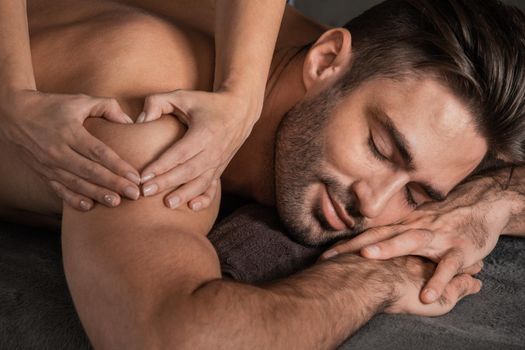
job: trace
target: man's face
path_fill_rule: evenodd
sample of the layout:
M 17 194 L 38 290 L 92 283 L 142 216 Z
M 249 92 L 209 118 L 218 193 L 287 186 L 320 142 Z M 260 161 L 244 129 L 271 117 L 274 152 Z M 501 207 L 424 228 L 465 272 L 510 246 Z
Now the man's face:
M 400 220 L 422 203 L 439 199 L 447 194 L 479 164 L 487 150 L 486 141 L 477 133 L 468 109 L 450 91 L 433 79 L 407 79 L 402 80 L 378 79 L 363 83 L 346 96 L 340 97 L 336 88 L 326 90 L 313 97 L 308 97 L 285 116 L 279 128 L 276 146 L 276 203 L 281 218 L 293 237 L 300 242 L 313 245 L 328 243 L 338 238 L 351 236 L 371 227 L 390 224 Z

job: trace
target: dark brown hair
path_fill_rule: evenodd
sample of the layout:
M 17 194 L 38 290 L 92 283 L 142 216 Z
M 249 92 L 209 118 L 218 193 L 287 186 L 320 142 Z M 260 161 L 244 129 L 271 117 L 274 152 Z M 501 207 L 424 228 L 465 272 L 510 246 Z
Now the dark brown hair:
M 473 115 L 479 132 L 488 142 L 491 155 L 504 157 L 516 163 L 525 161 L 525 15 L 518 9 L 495 0 L 387 0 L 352 20 L 344 26 L 351 32 L 353 40 L 353 56 L 352 69 L 341 81 L 343 88 L 350 89 L 357 83 L 381 76 L 395 78 L 416 74 L 432 74 L 436 76 L 466 103 Z

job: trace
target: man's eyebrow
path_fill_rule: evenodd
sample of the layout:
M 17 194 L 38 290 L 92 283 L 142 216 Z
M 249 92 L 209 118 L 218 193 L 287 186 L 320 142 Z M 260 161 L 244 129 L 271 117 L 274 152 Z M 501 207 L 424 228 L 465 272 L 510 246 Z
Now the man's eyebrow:
M 406 168 L 411 171 L 415 170 L 412 153 L 408 144 L 408 142 L 402 133 L 398 129 L 395 125 L 393 121 L 388 115 L 387 113 L 377 106 L 372 106 L 369 110 L 371 115 L 374 120 L 380 124 L 386 131 L 390 137 L 393 141 L 395 146 L 399 152 L 402 158 Z
M 388 115 L 387 113 L 377 106 L 370 107 L 370 113 L 372 117 L 377 122 L 385 129 L 394 143 L 402 158 L 406 168 L 410 171 L 415 170 L 415 167 L 412 154 L 408 142 L 404 136 L 395 125 L 393 121 Z M 447 197 L 444 193 L 438 190 L 433 186 L 427 183 L 419 184 L 428 197 L 435 201 L 442 201 Z

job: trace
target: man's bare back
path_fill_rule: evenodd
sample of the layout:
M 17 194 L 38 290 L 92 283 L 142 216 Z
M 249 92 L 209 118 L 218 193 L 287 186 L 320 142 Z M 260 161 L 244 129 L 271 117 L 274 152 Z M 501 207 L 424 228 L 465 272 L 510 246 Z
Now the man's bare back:
M 106 1 L 85 2 L 73 0 L 52 1 L 28 1 L 28 10 L 31 33 L 31 47 L 37 84 L 40 91 L 49 92 L 75 93 L 116 98 L 126 112 L 135 118 L 141 110 L 144 99 L 148 94 L 183 89 L 210 90 L 212 86 L 214 57 L 212 33 L 204 33 L 119 4 Z M 28 217 L 33 217 L 34 224 L 59 225 L 63 202 L 42 179 L 20 160 L 13 145 L 1 144 L 6 151 L 0 154 L 0 162 L 11 165 L 0 170 L 0 176 L 6 185 L 0 188 L 0 214 L 6 219 L 28 223 Z M 321 28 L 288 9 L 278 44 L 284 52 L 287 47 L 299 46 L 312 41 L 321 32 Z M 111 124 L 102 120 L 88 120 L 85 125 L 91 132 L 96 124 L 124 130 L 127 126 Z M 143 126 L 136 124 L 128 137 L 136 143 L 149 142 L 150 138 L 137 139 Z M 291 35 L 287 25 L 300 30 Z M 203 22 L 200 26 L 204 31 L 209 24 Z M 119 134 L 119 141 L 126 137 Z M 177 123 L 173 117 L 170 123 Z
M 161 92 L 179 89 L 210 89 L 213 65 L 212 40 L 208 37 L 186 28 L 182 30 L 175 25 L 147 14 L 132 10 L 122 5 L 101 1 L 88 3 L 80 1 L 30 1 L 28 5 L 32 51 L 36 80 L 40 91 L 86 94 L 116 98 L 124 110 L 132 116 L 136 116 L 142 109 L 144 98 L 152 92 Z M 56 217 L 54 224 L 60 224 L 59 215 L 62 211 L 62 200 L 55 196 L 48 183 L 39 178 L 33 171 L 20 160 L 17 151 L 12 145 L 2 144 L 1 162 L 10 166 L 0 169 L 0 175 L 5 185 L 0 190 L 0 206 L 6 214 L 4 219 L 12 219 L 17 210 L 21 211 L 18 216 L 21 222 L 27 222 L 28 216 L 35 214 L 35 224 L 48 222 L 45 216 Z M 93 133 L 112 129 L 116 137 L 112 143 L 125 143 L 143 149 L 163 137 L 144 137 L 147 130 L 155 128 L 154 132 L 172 129 L 172 134 L 166 136 L 166 140 L 172 140 L 181 128 L 175 118 L 165 118 L 161 121 L 150 124 L 135 125 L 131 128 L 97 119 L 88 120 L 85 125 Z M 168 147 L 165 141 L 162 147 Z

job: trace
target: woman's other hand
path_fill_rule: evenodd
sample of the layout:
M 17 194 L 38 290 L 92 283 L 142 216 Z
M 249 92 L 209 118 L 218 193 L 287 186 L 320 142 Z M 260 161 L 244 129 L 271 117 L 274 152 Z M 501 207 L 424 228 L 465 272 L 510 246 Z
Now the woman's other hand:
M 157 119 L 164 114 L 172 114 L 188 127 L 186 135 L 142 171 L 143 195 L 149 196 L 168 189 L 175 189 L 165 197 L 165 206 L 174 209 L 186 202 L 192 210 L 207 208 L 216 194 L 218 180 L 228 164 L 250 133 L 260 113 L 260 106 L 253 107 L 249 104 L 250 99 L 230 91 L 209 92 L 181 90 L 177 90 L 169 93 L 152 95 L 146 99 L 144 111 L 136 122 L 147 122 Z
M 140 194 L 139 190 L 140 178 L 137 171 L 103 143 L 89 133 L 82 124 L 89 117 L 101 117 L 116 123 L 133 123 L 130 117 L 125 114 L 115 99 L 99 98 L 82 95 L 49 94 L 31 90 L 19 90 L 10 94 L 0 107 L 0 133 L 4 139 L 20 148 L 24 161 L 50 184 L 60 198 L 73 208 L 84 211 L 91 210 L 95 201 L 110 207 L 119 206 L 121 194 L 131 199 L 137 199 Z

